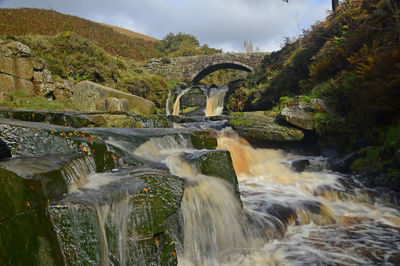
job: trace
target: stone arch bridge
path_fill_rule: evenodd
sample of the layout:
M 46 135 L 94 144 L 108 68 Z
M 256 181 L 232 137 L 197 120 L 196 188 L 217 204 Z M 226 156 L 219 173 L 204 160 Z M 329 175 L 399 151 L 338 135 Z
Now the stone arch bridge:
M 150 59 L 144 67 L 152 73 L 160 73 L 171 79 L 179 79 L 190 80 L 193 84 L 197 84 L 202 78 L 215 71 L 222 69 L 237 69 L 249 72 L 253 71 L 256 67 L 260 65 L 267 54 L 258 52 L 256 53 L 224 53 L 209 55 L 200 55 L 184 57 L 179 57 L 167 59 Z

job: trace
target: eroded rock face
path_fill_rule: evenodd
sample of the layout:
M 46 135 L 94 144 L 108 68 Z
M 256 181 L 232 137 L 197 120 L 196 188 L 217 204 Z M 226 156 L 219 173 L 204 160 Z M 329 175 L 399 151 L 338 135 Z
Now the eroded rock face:
M 44 69 L 43 71 L 35 71 L 33 74 L 33 81 L 35 86 L 36 92 L 38 95 L 43 96 L 47 95 L 55 89 L 51 73 L 48 69 Z
M 12 93 L 16 91 L 20 92 L 24 92 L 25 94 L 33 96 L 35 94 L 34 90 L 33 83 L 30 81 L 9 75 L 3 74 L 0 73 L 0 78 L 1 90 L 6 93 Z
M 10 57 L 0 56 L 0 73 L 6 74 L 15 77 L 27 80 L 31 80 L 31 79 L 33 75 L 33 67 L 30 58 L 12 57 Z
M 18 42 L 13 41 L 5 44 L 0 43 L 0 89 L 3 93 L 7 93 L 22 92 L 28 95 L 34 95 L 34 90 L 33 85 L 31 81 L 33 76 L 33 66 L 31 61 L 30 56 L 31 51 L 29 47 L 23 44 Z

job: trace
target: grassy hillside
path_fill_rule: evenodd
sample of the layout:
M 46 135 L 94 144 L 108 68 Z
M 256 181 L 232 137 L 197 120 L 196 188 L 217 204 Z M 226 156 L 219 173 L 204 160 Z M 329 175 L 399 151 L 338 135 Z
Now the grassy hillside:
M 302 37 L 296 40 L 288 40 L 282 49 L 265 58 L 264 66 L 247 80 L 247 95 L 245 109 L 266 109 L 283 102 L 288 105 L 296 96 L 302 95 L 308 99 L 319 97 L 325 99 L 335 111 L 334 114 L 320 114 L 315 118 L 318 128 L 317 132 L 327 141 L 342 147 L 347 152 L 358 150 L 361 157 L 353 163 L 352 169 L 359 172 L 384 172 L 400 180 L 400 28 L 399 18 L 400 11 L 393 0 L 369 0 L 351 1 L 347 0 L 323 22 L 317 24 L 310 30 L 304 32 Z
M 0 9 L 0 35 L 11 35 L 15 36 L 28 35 L 56 35 L 62 32 L 69 31 L 74 32 L 87 39 L 95 43 L 106 51 L 112 55 L 138 60 L 142 60 L 159 56 L 159 52 L 153 48 L 154 40 L 140 36 L 140 37 L 132 33 L 128 34 L 127 32 L 121 33 L 122 29 L 113 29 L 113 27 L 107 26 L 74 16 L 64 14 L 51 10 L 22 8 L 20 9 Z
M 84 80 L 88 80 L 123 91 L 137 95 L 152 101 L 156 104 L 158 111 L 163 112 L 164 105 L 170 88 L 174 87 L 177 81 L 171 81 L 159 75 L 151 74 L 141 68 L 139 63 L 134 60 L 111 55 L 94 43 L 86 39 L 75 33 L 67 31 L 54 36 L 40 35 L 33 35 L 0 37 L 1 38 L 16 40 L 29 46 L 32 50 L 33 61 L 41 61 L 51 72 L 55 80 L 67 79 L 77 82 Z M 57 104 L 54 108 L 61 110 L 65 107 Z M 20 108 L 28 108 L 28 106 L 14 106 Z M 74 107 L 64 106 L 69 109 Z M 21 96 L 15 95 L 16 99 Z
M 139 33 L 126 29 L 115 26 L 110 25 L 103 23 L 100 24 L 113 29 L 118 32 L 128 36 L 129 37 L 134 38 L 141 39 L 148 42 L 152 42 L 153 43 L 157 41 L 157 39 L 143 34 Z

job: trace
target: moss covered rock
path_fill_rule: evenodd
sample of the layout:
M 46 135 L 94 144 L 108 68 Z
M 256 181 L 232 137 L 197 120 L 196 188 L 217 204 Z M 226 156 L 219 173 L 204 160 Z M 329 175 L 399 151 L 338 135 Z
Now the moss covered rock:
M 254 112 L 232 113 L 229 119 L 229 124 L 232 128 L 236 130 L 239 135 L 249 140 L 258 141 L 294 141 L 303 140 L 304 134 L 301 130 L 290 127 L 285 126 L 275 123 L 277 115 L 277 113 L 273 111 L 258 111 Z
M 239 194 L 238 182 L 237 178 L 229 151 L 221 150 L 204 150 L 187 155 L 186 157 L 188 160 L 196 163 L 199 169 L 202 174 L 217 177 L 222 179 L 226 181 L 232 185 L 235 193 Z
M 120 265 L 177 265 L 175 245 L 168 233 L 166 220 L 178 210 L 183 194 L 183 181 L 178 177 L 147 169 L 137 170 L 133 172 L 113 175 L 107 184 L 97 188 L 83 186 L 80 190 L 85 193 L 70 194 L 63 199 L 50 205 L 50 213 L 55 229 L 59 234 L 61 246 L 66 259 L 66 263 L 70 265 L 95 264 L 111 261 Z

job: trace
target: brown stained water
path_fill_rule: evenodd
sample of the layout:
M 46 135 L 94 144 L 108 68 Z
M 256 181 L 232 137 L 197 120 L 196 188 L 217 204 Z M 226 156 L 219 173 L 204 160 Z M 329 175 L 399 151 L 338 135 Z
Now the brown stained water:
M 189 88 L 188 88 L 184 90 L 179 94 L 178 95 L 175 100 L 173 107 L 173 111 L 172 115 L 179 115 L 180 111 L 180 100 L 183 95 L 192 89 L 190 86 Z M 168 107 L 167 108 L 168 110 Z
M 325 170 L 316 172 L 308 171 L 299 173 L 292 171 L 287 162 L 299 157 L 278 150 L 264 149 L 254 149 L 244 140 L 237 136 L 231 131 L 225 130 L 218 136 L 218 148 L 230 150 L 240 184 L 240 190 L 245 209 L 249 214 L 253 223 L 263 228 L 265 233 L 270 239 L 261 250 L 273 254 L 280 254 L 282 264 L 293 265 L 382 265 L 400 265 L 400 213 L 397 206 L 385 202 L 378 197 L 374 197 L 360 186 L 350 187 L 343 182 L 347 177 Z
M 186 139 L 169 136 L 151 139 L 137 148 L 134 153 L 146 159 L 165 163 L 172 173 L 185 179 L 185 190 L 181 208 L 183 235 L 183 242 L 176 242 L 179 265 L 362 265 L 398 265 L 400 261 L 400 213 L 396 206 L 389 204 L 365 191 L 361 186 L 354 183 L 354 187 L 343 181 L 350 178 L 326 170 L 318 171 L 307 171 L 299 173 L 292 171 L 288 162 L 299 158 L 299 156 L 272 149 L 255 149 L 245 140 L 237 136 L 233 131 L 225 129 L 218 134 L 218 149 L 225 149 L 230 151 L 239 181 L 243 209 L 237 200 L 231 186 L 220 179 L 200 174 L 197 166 L 185 160 L 185 155 L 194 151 L 191 145 Z
M 223 106 L 225 95 L 227 91 L 227 88 L 223 89 L 211 89 L 210 95 L 207 95 L 206 107 L 205 112 L 205 116 L 209 117 L 210 116 L 217 116 L 222 114 L 223 110 Z

